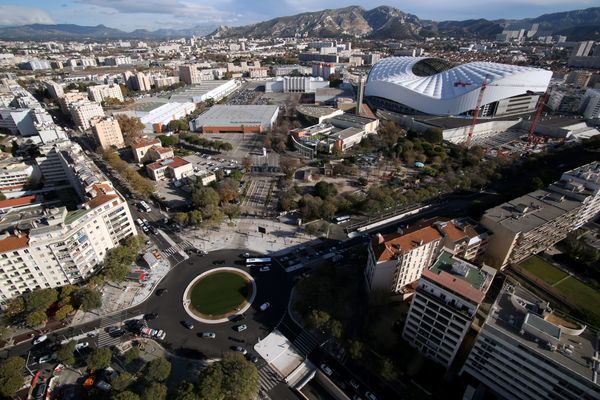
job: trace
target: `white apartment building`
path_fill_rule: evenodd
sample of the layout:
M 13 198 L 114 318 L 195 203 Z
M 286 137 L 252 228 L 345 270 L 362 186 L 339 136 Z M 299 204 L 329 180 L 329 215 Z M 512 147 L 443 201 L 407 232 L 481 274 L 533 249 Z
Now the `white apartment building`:
M 587 89 L 583 98 L 581 105 L 580 110 L 583 115 L 585 119 L 600 119 L 600 89 Z
M 39 178 L 39 172 L 35 170 L 34 166 L 32 165 L 25 164 L 22 159 L 19 159 L 11 157 L 6 157 L 1 159 L 0 160 L 0 192 L 6 194 L 9 192 L 22 191 L 26 184 L 32 182 L 36 183 Z
M 88 87 L 88 96 L 89 100 L 99 103 L 110 97 L 118 100 L 122 102 L 124 99 L 120 86 L 116 84 L 110 84 L 106 85 L 97 85 Z
M 179 83 L 180 79 L 181 78 L 172 76 L 174 77 L 168 76 L 170 77 L 157 77 L 154 79 L 154 83 L 157 89 L 158 88 L 166 87 L 170 86 L 175 85 Z
M 434 228 L 429 226 L 404 234 L 392 234 L 384 236 L 380 234 L 375 235 L 368 249 L 368 259 L 365 274 L 367 286 L 370 290 L 380 289 L 397 293 L 402 293 L 408 296 L 411 292 L 408 286 L 419 279 L 423 270 L 431 265 L 437 256 L 441 247 L 442 235 Z
M 600 196 L 599 179 L 600 167 L 597 161 L 565 173 L 560 181 L 554 183 L 546 189 L 533 192 L 487 210 L 481 218 L 481 224 L 492 232 L 486 252 L 486 260 L 496 268 L 502 268 L 509 264 L 518 262 L 531 255 L 544 250 L 565 238 L 568 233 L 578 228 L 598 214 L 600 207 Z
M 179 77 L 181 81 L 188 85 L 200 83 L 201 80 L 199 72 L 195 65 L 180 65 L 179 68 Z
M 35 159 L 40 170 L 45 186 L 63 184 L 69 180 L 66 170 L 68 168 L 68 164 L 62 154 L 62 152 L 70 149 L 73 144 L 70 140 L 63 140 L 39 146 L 38 149 L 41 155 Z
M 600 351 L 597 335 L 588 327 L 575 323 L 552 311 L 547 303 L 520 287 L 507 284 L 501 291 L 488 316 L 461 371 L 468 374 L 483 384 L 499 398 L 510 400 L 585 400 L 600 399 L 600 383 L 597 376 L 599 365 L 598 351 Z
M 49 93 L 53 99 L 58 99 L 64 96 L 64 90 L 62 86 L 51 80 L 45 80 L 44 84 Z
M 113 146 L 117 148 L 121 148 L 125 146 L 123 136 L 118 121 L 112 117 L 95 117 L 91 119 L 92 131 L 97 144 L 104 149 Z
M 143 91 L 149 91 L 151 88 L 151 83 L 149 78 L 142 72 L 136 72 L 131 78 L 132 82 L 132 86 L 134 90 Z
M 81 92 L 73 91 L 64 93 L 63 97 L 59 98 L 59 103 L 61 110 L 64 114 L 69 114 L 69 105 L 78 102 L 88 100 L 87 95 Z
M 479 268 L 474 265 L 455 257 L 447 251 L 442 251 L 434 264 L 424 270 L 417 284 L 417 289 L 412 299 L 402 336 L 412 346 L 416 348 L 425 356 L 447 368 L 451 365 L 463 340 L 470 328 L 476 312 L 482 302 L 497 270 L 486 266 Z
M 88 100 L 84 100 L 73 103 L 68 106 L 73 122 L 79 127 L 84 130 L 90 129 L 90 120 L 95 117 L 104 117 L 105 115 L 103 109 L 100 104 L 95 102 L 91 102 Z

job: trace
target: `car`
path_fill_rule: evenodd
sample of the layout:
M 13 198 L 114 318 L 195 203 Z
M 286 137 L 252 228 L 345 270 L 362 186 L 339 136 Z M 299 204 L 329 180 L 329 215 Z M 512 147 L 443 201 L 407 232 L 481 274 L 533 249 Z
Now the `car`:
M 47 354 L 49 355 L 44 355 L 39 357 L 38 362 L 40 364 L 46 363 L 56 359 L 56 355 L 54 354 Z
M 333 373 L 333 371 L 327 364 L 323 363 L 320 367 L 323 372 L 328 376 L 331 376 Z
M 264 311 L 270 307 L 270 303 L 268 302 L 263 303 L 260 307 L 260 310 L 263 311 Z
M 250 253 L 246 252 L 245 251 L 242 255 L 243 258 L 248 258 L 250 257 Z
M 354 389 L 358 389 L 359 387 L 358 381 L 357 383 L 354 379 L 351 379 L 349 382 L 349 383 Z
M 160 288 L 162 289 L 158 289 L 156 293 L 158 295 L 156 296 L 161 296 L 168 293 L 168 290 L 165 288 Z
M 48 338 L 48 336 L 46 335 L 42 335 L 38 337 L 33 341 L 33 345 L 36 345 L 41 343 L 47 340 Z
M 231 320 L 233 322 L 239 322 L 246 319 L 246 315 L 242 313 L 243 314 L 238 314 L 232 317 Z
M 159 317 L 157 312 L 153 312 L 151 313 L 145 314 L 143 318 L 146 320 L 153 320 Z
M 259 271 L 262 272 L 268 272 L 270 271 L 270 267 L 268 266 L 262 266 L 264 267 L 260 267 Z
M 212 262 L 214 263 L 212 264 L 217 265 L 221 265 L 225 264 L 225 260 L 216 260 Z
M 80 342 L 75 345 L 75 350 L 81 350 L 85 348 L 89 347 L 89 343 L 87 342 Z
M 247 360 L 253 363 L 257 363 L 258 361 L 258 357 L 255 355 L 251 353 L 248 353 L 246 356 Z
M 366 395 L 367 399 L 372 400 L 377 400 L 377 398 L 374 394 L 369 391 L 368 390 L 365 394 L 365 397 Z
M 352 398 L 352 400 L 364 400 L 358 395 L 354 395 Z
M 110 334 L 114 332 L 119 330 L 120 328 L 116 326 L 110 326 L 106 328 L 105 331 Z
M 192 330 L 194 327 L 193 322 L 189 320 L 184 320 L 183 322 L 182 320 L 182 325 L 188 329 Z
M 201 332 L 201 337 L 204 338 L 209 338 L 213 339 L 216 338 L 216 334 L 211 332 L 203 332 L 202 334 Z
M 248 354 L 247 353 L 247 351 L 244 347 L 240 346 L 236 346 L 234 349 L 234 350 L 243 354 L 244 355 Z
M 123 329 L 119 328 L 118 329 L 111 332 L 109 334 L 111 337 L 116 338 L 123 336 L 126 332 Z
M 247 329 L 247 325 L 243 324 L 241 325 L 239 325 L 233 328 L 238 332 L 241 332 L 246 330 Z
M 44 382 L 40 382 L 35 388 L 33 392 L 32 398 L 35 399 L 42 399 L 45 397 L 46 393 L 46 383 Z

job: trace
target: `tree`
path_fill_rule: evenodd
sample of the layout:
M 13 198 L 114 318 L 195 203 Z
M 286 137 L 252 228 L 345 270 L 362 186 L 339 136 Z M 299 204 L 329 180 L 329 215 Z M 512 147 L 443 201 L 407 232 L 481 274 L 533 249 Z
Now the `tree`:
M 165 147 L 168 147 L 173 146 L 179 143 L 179 137 L 175 135 L 165 136 L 167 135 L 160 135 L 156 137 L 161 141 L 161 145 Z
M 318 181 L 314 187 L 314 194 L 324 200 L 327 198 L 336 196 L 337 194 L 337 190 L 334 184 L 323 181 Z
M 158 383 L 153 383 L 144 389 L 142 396 L 142 400 L 165 400 L 167 397 L 167 388 L 164 384 Z
M 216 188 L 217 192 L 219 195 L 221 202 L 227 203 L 230 202 L 238 197 L 238 191 L 239 183 L 234 180 L 230 178 L 227 178 L 217 183 Z
M 60 292 L 59 299 L 61 300 L 69 298 L 78 290 L 77 286 L 73 285 L 65 285 L 60 288 Z
M 141 251 L 143 249 L 144 245 L 144 239 L 139 235 L 128 236 L 124 241 L 124 247 L 130 250 L 131 253 L 133 253 L 133 256 L 128 256 L 134 260 L 135 260 L 135 255 Z
M 82 309 L 85 311 L 90 311 L 98 308 L 102 306 L 102 294 L 98 289 L 82 288 L 77 294 L 75 299 L 77 307 Z
M 193 384 L 183 381 L 178 387 L 175 393 L 174 400 L 198 400 L 198 397 L 195 392 L 195 387 Z
M 4 312 L 4 316 L 9 319 L 15 318 L 21 314 L 25 311 L 25 301 L 23 297 L 17 297 L 10 300 Z
M 236 169 L 231 172 L 229 176 L 230 178 L 236 180 L 236 181 L 240 181 L 243 177 L 243 173 L 239 170 Z
M 294 173 L 299 166 L 299 161 L 295 158 L 285 157 L 280 160 L 280 167 L 282 171 L 287 179 L 291 179 L 293 177 Z
M 533 191 L 541 189 L 544 187 L 544 183 L 541 178 L 540 178 L 536 176 L 531 179 L 531 188 Z
M 386 357 L 382 357 L 378 362 L 376 367 L 379 374 L 384 379 L 389 381 L 394 379 L 397 377 L 396 368 L 390 359 Z
M 146 366 L 145 374 L 145 378 L 150 381 L 165 381 L 169 377 L 171 370 L 171 363 L 167 360 L 163 358 L 156 358 L 149 362 Z
M 327 324 L 326 328 L 328 333 L 332 336 L 337 339 L 341 338 L 343 334 L 343 326 L 341 322 L 337 320 L 336 320 L 331 319 Z
M 131 117 L 123 114 L 119 114 L 116 118 L 118 122 L 126 145 L 129 146 L 139 138 L 143 134 L 144 125 L 139 118 L 135 117 Z
M 24 380 L 25 360 L 20 357 L 11 357 L 0 364 L 0 396 L 4 398 L 14 398 L 17 391 L 22 387 Z
M 423 139 L 430 143 L 441 143 L 443 140 L 443 133 L 441 129 L 437 128 L 428 128 L 422 135 Z
M 316 309 L 313 309 L 307 318 L 307 323 L 312 329 L 322 330 L 326 325 L 329 321 L 331 317 L 330 314 L 324 311 Z
M 55 319 L 60 321 L 64 319 L 70 314 L 75 310 L 71 304 L 66 304 L 57 310 L 54 316 Z
M 200 379 L 198 386 L 198 394 L 200 399 L 205 400 L 219 399 L 252 400 L 257 397 L 259 388 L 259 382 L 258 371 L 255 365 L 247 361 L 242 354 L 237 353 L 226 353 L 222 360 L 211 364 L 201 372 Z
M 58 297 L 58 293 L 55 289 L 50 288 L 33 291 L 29 294 L 26 300 L 26 311 L 44 311 L 53 303 L 57 301 Z
M 140 357 L 140 351 L 138 347 L 133 347 L 127 351 L 124 355 L 124 359 L 126 364 L 129 364 L 136 360 Z
M 129 391 L 125 391 L 112 396 L 111 400 L 140 400 L 139 396 L 133 392 Z
M 348 352 L 350 356 L 353 360 L 358 360 L 362 359 L 363 354 L 364 350 L 364 345 L 361 341 L 355 340 L 351 340 L 348 345 Z
M 2 193 L 0 191 L 0 200 L 6 200 L 6 196 Z
M 242 166 L 246 172 L 249 172 L 251 170 L 253 163 L 252 165 L 252 161 L 250 157 L 244 157 L 242 161 Z
M 112 354 L 110 348 L 99 348 L 90 354 L 87 360 L 87 367 L 93 370 L 105 368 L 109 366 L 112 359 Z
M 187 225 L 189 221 L 189 217 L 187 213 L 181 212 L 177 212 L 174 216 L 173 218 L 175 222 L 179 225 L 183 226 Z
M 241 211 L 239 206 L 234 204 L 229 204 L 223 207 L 223 212 L 229 219 L 231 222 L 234 218 L 238 218 L 241 214 Z
M 200 187 L 194 186 L 192 193 L 192 202 L 195 208 L 203 209 L 211 206 L 216 207 L 219 205 L 220 198 L 218 193 L 214 189 L 210 187 Z M 206 216 L 210 218 L 210 215 Z
M 56 354 L 58 362 L 71 366 L 75 363 L 74 350 L 75 352 L 76 341 L 71 341 L 61 346 L 61 347 Z
M 128 372 L 123 372 L 111 380 L 111 386 L 115 391 L 120 392 L 124 391 L 126 389 L 133 383 L 134 379 L 133 375 Z
M 32 328 L 43 324 L 46 322 L 48 318 L 45 311 L 36 311 L 29 313 L 26 317 L 26 318 L 25 322 L 27 326 Z

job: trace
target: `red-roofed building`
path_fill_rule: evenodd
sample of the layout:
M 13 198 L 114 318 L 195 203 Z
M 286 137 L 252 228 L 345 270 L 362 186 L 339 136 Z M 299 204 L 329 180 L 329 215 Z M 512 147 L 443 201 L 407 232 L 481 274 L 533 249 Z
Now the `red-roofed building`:
M 146 166 L 147 172 L 150 178 L 154 180 L 173 179 L 177 180 L 192 174 L 193 172 L 193 164 L 177 156 L 160 160 Z
M 157 139 L 141 139 L 130 145 L 136 162 L 141 163 L 147 160 L 147 154 L 149 149 L 155 146 L 160 147 L 162 143 Z
M 0 211 L 6 211 L 10 209 L 17 208 L 21 208 L 38 204 L 41 202 L 39 197 L 35 195 L 30 195 L 11 199 L 0 200 Z
M 490 267 L 484 266 L 480 268 L 456 257 L 444 250 L 432 266 L 423 270 L 413 297 L 403 332 L 403 338 L 427 357 L 447 368 L 452 363 L 463 340 L 470 328 L 477 311 L 485 296 L 497 271 Z

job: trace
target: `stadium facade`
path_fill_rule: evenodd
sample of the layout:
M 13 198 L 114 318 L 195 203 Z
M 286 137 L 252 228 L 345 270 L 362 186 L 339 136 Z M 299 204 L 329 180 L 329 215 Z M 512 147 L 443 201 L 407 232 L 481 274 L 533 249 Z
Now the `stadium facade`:
M 444 116 L 468 116 L 476 106 L 483 82 L 488 82 L 482 97 L 480 117 L 502 117 L 527 113 L 535 110 L 539 95 L 546 92 L 552 75 L 551 71 L 529 67 L 487 62 L 473 62 L 460 65 L 456 65 L 444 59 L 427 57 L 390 57 L 377 62 L 370 72 L 366 84 L 365 96 L 368 103 L 375 108 L 381 108 L 405 114 L 424 114 Z

